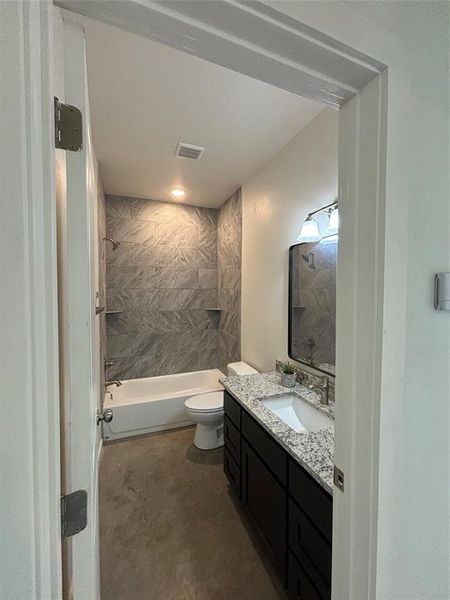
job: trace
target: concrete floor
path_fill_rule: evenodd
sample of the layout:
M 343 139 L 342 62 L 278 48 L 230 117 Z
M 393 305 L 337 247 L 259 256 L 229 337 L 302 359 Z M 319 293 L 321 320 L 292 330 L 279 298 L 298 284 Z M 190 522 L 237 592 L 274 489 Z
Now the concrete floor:
M 264 547 L 230 492 L 222 468 L 222 450 L 203 452 L 192 446 L 194 428 L 185 428 L 108 444 L 104 448 L 100 472 L 100 531 L 102 600 L 266 600 L 285 599 L 285 595 L 267 559 Z

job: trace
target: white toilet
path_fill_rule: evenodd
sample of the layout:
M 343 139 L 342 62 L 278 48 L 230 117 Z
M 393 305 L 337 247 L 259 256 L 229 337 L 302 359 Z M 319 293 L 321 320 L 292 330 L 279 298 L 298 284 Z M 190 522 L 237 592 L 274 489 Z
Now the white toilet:
M 224 442 L 223 435 L 224 395 L 223 391 L 212 392 L 196 395 L 189 398 L 185 401 L 185 410 L 195 424 L 197 424 L 194 439 L 194 445 L 201 450 L 208 450 L 218 448 L 222 446 Z M 251 366 L 243 362 L 232 363 L 227 366 L 228 376 L 244 375 L 258 373 Z

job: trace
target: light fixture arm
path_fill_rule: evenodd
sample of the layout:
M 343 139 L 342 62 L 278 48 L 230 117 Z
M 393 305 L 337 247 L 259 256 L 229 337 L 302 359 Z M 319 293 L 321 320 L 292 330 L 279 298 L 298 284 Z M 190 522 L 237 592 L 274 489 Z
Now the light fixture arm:
M 308 214 L 308 218 L 309 218 L 316 214 L 327 211 L 331 211 L 333 209 L 338 208 L 338 200 L 335 200 L 334 202 L 321 208 L 311 212 Z

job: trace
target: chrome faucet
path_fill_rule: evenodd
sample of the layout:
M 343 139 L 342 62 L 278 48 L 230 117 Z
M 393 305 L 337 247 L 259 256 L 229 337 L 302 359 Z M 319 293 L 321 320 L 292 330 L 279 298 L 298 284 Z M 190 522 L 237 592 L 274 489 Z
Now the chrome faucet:
M 105 388 L 106 388 L 112 385 L 116 385 L 118 387 L 122 386 L 122 383 L 118 380 L 108 380 L 110 381 L 105 381 Z
M 320 383 L 317 385 L 312 384 L 308 386 L 309 389 L 317 391 L 320 395 L 320 404 L 325 405 L 329 404 L 329 378 L 325 376 L 320 378 Z
M 112 239 L 112 238 L 107 237 L 103 237 L 103 241 L 107 241 L 111 243 L 112 245 L 113 251 L 115 251 L 119 246 L 120 248 L 121 243 Z

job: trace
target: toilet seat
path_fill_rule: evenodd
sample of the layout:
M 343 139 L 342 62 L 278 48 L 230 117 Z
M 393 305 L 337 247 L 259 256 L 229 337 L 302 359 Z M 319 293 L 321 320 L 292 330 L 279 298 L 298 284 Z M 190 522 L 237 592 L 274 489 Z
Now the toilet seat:
M 223 398 L 223 391 L 216 392 L 213 392 L 196 395 L 189 398 L 185 401 L 185 406 L 189 411 L 196 412 L 206 412 L 213 413 L 222 411 L 224 403 Z

